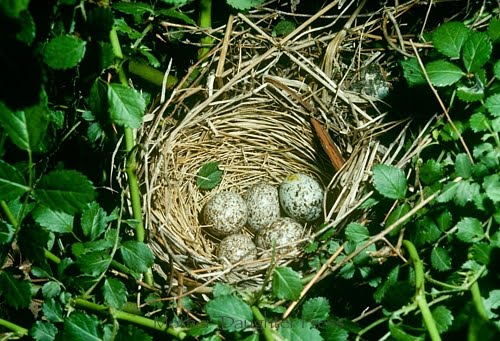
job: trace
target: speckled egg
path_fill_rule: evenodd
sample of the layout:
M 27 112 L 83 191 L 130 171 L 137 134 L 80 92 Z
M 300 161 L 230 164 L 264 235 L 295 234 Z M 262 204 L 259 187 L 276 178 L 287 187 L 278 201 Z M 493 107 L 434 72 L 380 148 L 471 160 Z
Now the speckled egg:
M 261 248 L 266 249 L 271 249 L 274 241 L 277 248 L 288 244 L 295 243 L 303 237 L 305 232 L 304 226 L 291 218 L 287 217 L 281 217 L 259 232 L 256 238 L 256 245 Z M 286 252 L 289 248 L 279 248 L 276 252 Z
M 256 233 L 277 219 L 280 215 L 280 207 L 277 187 L 264 182 L 260 182 L 250 187 L 244 195 L 244 199 L 247 201 L 248 215 L 247 226 L 252 232 Z
M 219 245 L 217 251 L 217 256 L 221 259 L 227 259 L 231 263 L 235 263 L 241 260 L 252 260 L 256 258 L 257 251 L 256 247 L 251 238 L 245 235 L 239 234 L 235 234 L 227 237 L 222 240 Z
M 216 194 L 207 202 L 202 211 L 202 216 L 208 232 L 218 237 L 223 237 L 240 232 L 246 223 L 248 215 L 246 202 L 241 196 L 234 192 L 230 191 L 224 191 Z
M 290 217 L 302 222 L 308 222 L 313 221 L 319 218 L 321 216 L 324 192 L 320 184 L 313 177 L 299 173 L 291 175 L 287 176 L 279 186 L 279 197 L 281 206 L 286 214 Z

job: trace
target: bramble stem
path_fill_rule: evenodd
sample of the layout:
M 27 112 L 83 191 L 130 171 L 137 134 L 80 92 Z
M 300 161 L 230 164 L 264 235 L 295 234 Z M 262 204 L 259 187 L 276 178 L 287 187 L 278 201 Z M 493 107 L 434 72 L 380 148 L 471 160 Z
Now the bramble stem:
M 440 341 L 441 339 L 440 335 L 425 297 L 424 278 L 424 269 L 423 264 L 419 257 L 418 253 L 414 245 L 409 240 L 404 240 L 403 244 L 406 248 L 413 263 L 415 271 L 415 279 L 416 293 L 415 300 L 420 310 L 425 324 L 430 336 L 431 340 L 436 341 Z
M 164 74 L 163 73 L 148 65 L 131 60 L 128 64 L 128 72 L 132 73 L 157 86 L 162 87 Z M 171 89 L 178 81 L 176 77 L 171 75 L 168 75 L 166 86 L 167 89 Z
M 470 291 L 471 290 L 473 301 L 479 316 L 486 321 L 489 320 L 487 313 L 483 304 L 483 301 L 480 292 L 479 286 L 477 280 L 471 285 Z
M 273 341 L 274 339 L 272 330 L 269 327 L 264 317 L 257 306 L 252 306 L 251 308 L 253 313 L 255 317 L 261 324 L 262 329 L 264 337 L 267 341 Z
M 200 0 L 200 15 L 199 26 L 202 28 L 211 28 L 212 24 L 212 19 L 211 15 L 212 11 L 212 0 Z M 198 61 L 202 58 L 210 51 L 210 47 L 213 43 L 213 38 L 207 34 L 205 37 L 201 38 L 200 42 L 202 46 L 198 51 Z
M 8 329 L 13 331 L 16 335 L 16 336 L 20 337 L 27 336 L 29 332 L 29 330 L 13 323 L 0 318 L 0 326 L 2 326 Z

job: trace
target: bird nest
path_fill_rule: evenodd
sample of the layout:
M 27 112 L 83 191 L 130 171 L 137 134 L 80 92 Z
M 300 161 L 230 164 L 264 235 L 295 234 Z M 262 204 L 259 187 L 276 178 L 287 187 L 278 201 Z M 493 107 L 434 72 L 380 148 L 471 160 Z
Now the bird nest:
M 213 32 L 214 37 L 223 37 L 195 69 L 202 72 L 193 86 L 174 88 L 170 97 L 155 109 L 139 134 L 144 147 L 139 175 L 145 192 L 146 225 L 149 231 L 149 244 L 158 259 L 158 271 L 163 272 L 172 285 L 206 287 L 219 280 L 248 287 L 262 285 L 270 265 L 294 265 L 303 257 L 303 240 L 284 253 L 261 250 L 256 260 L 228 264 L 216 258 L 215 251 L 219 241 L 206 233 L 200 220 L 200 213 L 205 203 L 218 192 L 230 189 L 241 194 L 252 185 L 262 181 L 277 185 L 289 174 L 300 172 L 312 175 L 322 182 L 325 189 L 324 209 L 320 222 L 306 225 L 309 242 L 332 227 L 340 230 L 349 219 L 360 219 L 369 212 L 355 209 L 371 194 L 368 180 L 373 163 L 396 164 L 396 155 L 400 166 L 408 161 L 412 148 L 402 155 L 406 126 L 404 122 L 389 121 L 377 107 L 379 92 L 369 93 L 362 81 L 363 69 L 352 65 L 376 65 L 377 71 L 382 69 L 376 53 L 362 51 L 360 37 L 367 26 L 363 24 L 352 30 L 351 38 L 332 31 L 331 25 L 312 29 L 310 25 L 326 11 L 321 11 L 286 36 L 277 38 L 270 33 L 275 14 L 262 12 L 254 14 L 231 16 L 227 25 Z M 202 190 L 197 185 L 198 173 L 203 164 L 217 161 L 223 173 L 221 184 L 211 190 Z M 357 62 L 346 65 L 339 57 L 339 46 L 358 56 Z M 397 126 L 399 131 L 388 144 L 380 143 L 378 136 Z M 352 86 L 340 86 L 333 69 L 335 65 L 344 69 L 343 82 Z M 382 80 L 378 89 L 383 92 L 389 89 L 388 83 Z M 376 26 L 376 19 L 370 22 Z

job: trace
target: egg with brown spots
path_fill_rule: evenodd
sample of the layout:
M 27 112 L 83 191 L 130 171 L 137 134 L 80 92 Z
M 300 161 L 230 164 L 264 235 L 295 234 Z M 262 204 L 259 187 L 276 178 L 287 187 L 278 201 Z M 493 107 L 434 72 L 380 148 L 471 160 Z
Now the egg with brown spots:
M 239 233 L 246 224 L 248 215 L 246 202 L 241 196 L 234 192 L 230 191 L 223 191 L 216 194 L 207 202 L 202 211 L 202 217 L 207 231 L 214 236 L 222 238 L 232 234 Z
M 280 215 L 280 207 L 278 191 L 277 187 L 265 182 L 259 182 L 248 189 L 244 195 L 244 199 L 247 201 L 248 215 L 247 226 L 252 232 L 256 233 L 277 219 Z
M 221 260 L 225 259 L 231 263 L 235 263 L 242 260 L 251 260 L 256 259 L 257 250 L 255 245 L 250 237 L 245 235 L 239 234 L 235 234 L 227 237 L 222 240 L 219 245 L 217 249 L 217 255 Z
M 310 222 L 319 218 L 322 212 L 324 194 L 324 190 L 317 180 L 308 175 L 298 173 L 288 176 L 283 180 L 279 187 L 279 197 L 281 205 L 286 215 L 300 222 Z
M 261 248 L 266 249 L 271 249 L 274 244 L 277 249 L 277 252 L 281 253 L 285 252 L 290 248 L 282 247 L 291 243 L 290 247 L 304 237 L 305 231 L 304 226 L 293 219 L 288 217 L 280 217 L 264 229 L 260 231 L 256 238 L 256 245 Z

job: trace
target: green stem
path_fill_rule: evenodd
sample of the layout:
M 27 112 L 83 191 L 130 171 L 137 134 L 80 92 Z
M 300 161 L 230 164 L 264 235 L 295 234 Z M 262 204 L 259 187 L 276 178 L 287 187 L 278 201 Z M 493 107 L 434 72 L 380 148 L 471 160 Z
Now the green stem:
M 252 306 L 251 308 L 256 319 L 260 322 L 264 337 L 267 341 L 272 341 L 274 340 L 273 333 L 271 329 L 266 321 L 264 316 L 262 314 L 257 306 Z
M 199 26 L 202 28 L 211 28 L 212 22 L 212 0 L 200 0 L 200 15 Z M 209 52 L 214 40 L 212 37 L 208 35 L 202 38 L 201 38 L 200 42 L 202 46 L 198 51 L 198 61 L 202 58 Z
M 484 306 L 482 298 L 480 292 L 479 286 L 477 281 L 475 281 L 471 286 L 470 290 L 472 295 L 473 301 L 479 316 L 486 321 L 489 320 L 486 310 Z
M 182 328 L 178 328 L 168 327 L 167 324 L 162 321 L 153 320 L 145 317 L 132 314 L 124 311 L 118 310 L 110 310 L 105 306 L 93 303 L 83 299 L 78 298 L 73 301 L 74 305 L 85 309 L 94 311 L 102 313 L 109 313 L 113 315 L 117 320 L 127 321 L 148 328 L 159 331 L 168 333 L 169 335 L 173 336 L 178 339 L 183 340 L 187 335 Z
M 44 250 L 44 254 L 45 258 L 46 258 L 52 261 L 57 264 L 61 263 L 61 259 L 51 252 L 49 250 L 45 249 Z
M 416 293 L 415 300 L 420 310 L 425 324 L 430 336 L 431 340 L 436 341 L 440 341 L 441 339 L 440 335 L 425 297 L 424 276 L 424 269 L 423 264 L 414 245 L 409 240 L 404 240 L 403 244 L 406 248 L 413 263 L 415 271 L 415 277 Z
M 159 87 L 162 87 L 164 74 L 161 72 L 145 64 L 141 63 L 131 60 L 128 64 L 128 71 Z M 176 85 L 178 81 L 176 77 L 168 74 L 166 85 L 166 89 L 170 89 Z
M 11 330 L 19 337 L 27 336 L 29 332 L 29 330 L 25 328 L 19 326 L 6 320 L 0 318 L 0 326 L 2 326 L 10 330 Z

